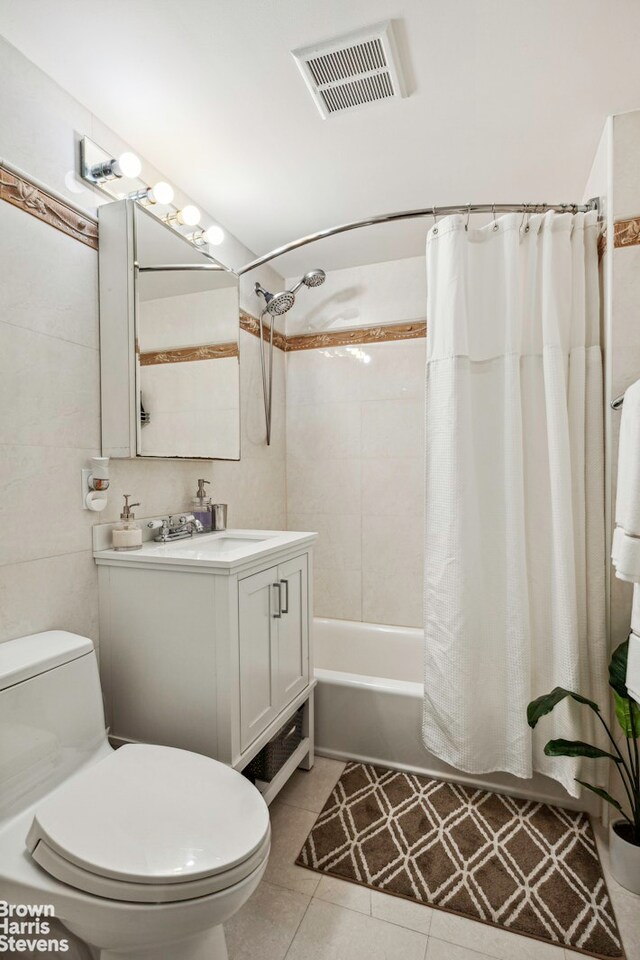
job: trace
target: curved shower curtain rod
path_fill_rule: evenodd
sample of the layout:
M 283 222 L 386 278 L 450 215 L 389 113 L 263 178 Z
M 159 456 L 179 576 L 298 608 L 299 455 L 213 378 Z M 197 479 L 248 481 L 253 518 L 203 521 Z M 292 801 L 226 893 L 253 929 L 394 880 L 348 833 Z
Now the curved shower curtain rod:
M 347 223 L 326 229 L 306 236 L 279 247 L 259 257 L 245 265 L 235 272 L 240 276 L 265 264 L 278 257 L 316 241 L 349 231 L 379 224 L 418 218 L 445 216 L 458 213 L 473 214 L 483 213 L 495 215 L 499 213 L 518 212 L 525 214 L 545 213 L 551 211 L 561 213 L 574 213 L 594 211 L 599 212 L 599 198 L 592 198 L 585 204 L 568 203 L 564 204 L 470 204 L 447 206 L 434 206 L 426 208 L 403 211 L 397 211 Z

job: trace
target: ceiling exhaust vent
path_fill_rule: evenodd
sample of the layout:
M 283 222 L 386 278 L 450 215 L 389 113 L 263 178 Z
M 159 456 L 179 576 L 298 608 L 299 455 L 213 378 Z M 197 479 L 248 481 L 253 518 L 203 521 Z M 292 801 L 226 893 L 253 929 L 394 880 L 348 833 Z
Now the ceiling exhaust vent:
M 391 98 L 406 97 L 406 92 L 393 31 L 393 22 L 389 20 L 365 29 L 323 43 L 315 44 L 291 52 L 295 59 L 321 115 L 325 119 L 339 113 L 360 108 L 371 103 Z

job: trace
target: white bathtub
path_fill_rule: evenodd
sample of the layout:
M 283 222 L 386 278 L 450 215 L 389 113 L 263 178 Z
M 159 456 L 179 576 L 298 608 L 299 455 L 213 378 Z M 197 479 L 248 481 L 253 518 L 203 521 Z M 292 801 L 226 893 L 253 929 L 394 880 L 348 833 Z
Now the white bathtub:
M 596 807 L 588 796 L 575 801 L 555 782 L 541 775 L 525 780 L 501 773 L 476 776 L 460 772 L 431 755 L 423 745 L 421 737 L 423 693 L 423 630 L 339 620 L 315 618 L 314 623 L 315 675 L 317 679 L 315 722 L 317 754 L 344 760 L 353 759 L 416 772 L 528 798 L 594 811 Z

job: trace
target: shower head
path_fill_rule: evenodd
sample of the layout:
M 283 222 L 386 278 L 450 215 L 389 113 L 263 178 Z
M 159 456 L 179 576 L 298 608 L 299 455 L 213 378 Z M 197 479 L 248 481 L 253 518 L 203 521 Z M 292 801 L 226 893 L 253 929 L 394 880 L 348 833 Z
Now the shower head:
M 320 286 L 326 280 L 326 274 L 321 268 L 314 268 L 306 273 L 292 288 L 291 292 L 295 294 L 301 288 L 302 284 L 308 288 L 314 288 Z
M 290 310 L 293 306 L 295 302 L 295 295 L 289 291 L 282 291 L 268 297 L 267 302 L 267 310 L 271 316 L 281 316 Z
M 259 283 L 255 283 L 255 292 L 263 297 L 266 305 L 265 310 L 274 317 L 283 315 L 291 309 L 295 302 L 295 295 L 302 285 L 311 288 L 319 286 L 326 280 L 326 274 L 322 269 L 316 268 L 309 271 L 290 289 L 273 294 L 265 290 Z
M 264 309 L 272 316 L 280 316 L 289 311 L 295 302 L 295 294 L 290 291 L 282 291 L 275 294 L 270 293 L 262 288 L 260 284 L 256 282 L 255 289 L 256 293 L 263 296 L 266 305 Z
M 326 274 L 321 268 L 314 268 L 304 275 L 301 282 L 310 289 L 321 285 L 326 280 Z

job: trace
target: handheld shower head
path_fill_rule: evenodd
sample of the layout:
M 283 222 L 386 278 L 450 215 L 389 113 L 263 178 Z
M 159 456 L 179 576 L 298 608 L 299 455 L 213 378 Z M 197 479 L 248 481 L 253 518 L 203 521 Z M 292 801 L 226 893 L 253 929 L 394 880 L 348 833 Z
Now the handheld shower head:
M 267 310 L 271 316 L 279 316 L 283 315 L 291 309 L 295 302 L 295 295 L 289 291 L 281 291 L 270 297 L 267 303 Z
M 289 311 L 295 302 L 295 293 L 291 291 L 283 291 L 273 294 L 263 289 L 260 284 L 256 282 L 255 289 L 256 293 L 263 296 L 266 305 L 265 309 L 273 317 L 280 316 Z
M 303 284 L 310 289 L 322 284 L 326 278 L 325 272 L 318 268 L 307 272 L 290 290 L 286 290 L 273 294 L 263 288 L 258 281 L 255 285 L 255 292 L 265 300 L 265 306 L 260 315 L 259 320 L 260 333 L 259 338 L 266 425 L 266 443 L 270 444 L 271 434 L 273 362 L 273 353 L 275 318 L 285 314 L 295 305 L 296 293 Z M 269 353 L 269 361 L 267 366 L 265 354 L 265 334 L 263 319 L 267 312 L 272 319 L 268 335 Z

